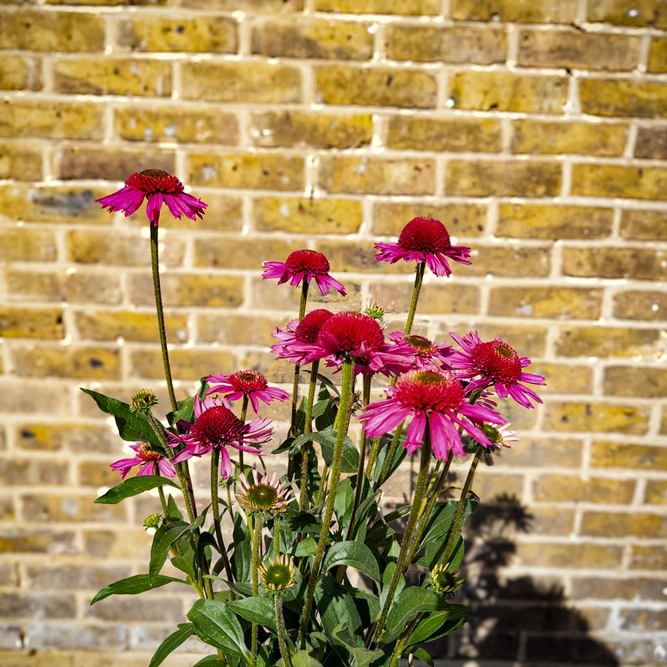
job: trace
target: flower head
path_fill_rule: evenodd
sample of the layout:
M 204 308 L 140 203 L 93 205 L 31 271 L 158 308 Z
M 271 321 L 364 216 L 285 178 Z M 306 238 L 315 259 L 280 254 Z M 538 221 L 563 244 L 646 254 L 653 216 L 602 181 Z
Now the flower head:
M 208 376 L 207 381 L 211 386 L 206 394 L 221 394 L 228 400 L 233 401 L 238 400 L 244 396 L 248 398 L 256 414 L 258 413 L 260 400 L 267 404 L 274 400 L 283 401 L 289 399 L 289 394 L 282 389 L 269 387 L 265 377 L 257 371 L 251 370 L 242 370 L 229 375 Z
M 155 450 L 146 442 L 129 445 L 136 453 L 135 457 L 118 460 L 110 465 L 111 468 L 120 472 L 123 481 L 132 468 L 140 466 L 137 476 L 146 475 L 155 475 L 160 474 L 166 477 L 174 477 L 176 472 L 171 462 L 162 453 Z
M 408 262 L 426 262 L 433 273 L 438 276 L 448 276 L 452 273 L 446 257 L 463 264 L 470 264 L 470 248 L 463 246 L 452 246 L 449 234 L 442 222 L 435 219 L 426 217 L 417 217 L 410 221 L 401 232 L 397 243 L 376 243 L 375 247 L 377 251 L 376 257 L 377 261 L 385 261 L 393 264 L 402 259 Z
M 535 374 L 525 373 L 521 370 L 531 363 L 528 358 L 519 356 L 513 348 L 499 338 L 489 342 L 483 342 L 475 330 L 462 338 L 454 334 L 449 334 L 461 347 L 463 351 L 455 351 L 450 358 L 450 364 L 460 378 L 472 380 L 468 386 L 468 391 L 481 390 L 493 385 L 497 394 L 501 398 L 510 397 L 526 408 L 532 408 L 531 399 L 541 403 L 540 397 L 531 389 L 524 386 L 522 382 L 539 385 L 546 385 L 543 377 Z
M 158 403 L 157 398 L 152 390 L 146 389 L 142 389 L 131 398 L 130 409 L 133 412 L 150 412 L 150 409 Z
M 389 336 L 391 340 L 397 343 L 407 343 L 410 347 L 412 353 L 415 357 L 415 365 L 418 370 L 431 370 L 438 371 L 444 368 L 448 368 L 447 359 L 452 352 L 451 347 L 447 345 L 439 345 L 427 338 L 416 334 L 404 334 L 400 332 L 392 332 Z
M 278 357 L 287 359 L 293 363 L 302 363 L 311 355 L 320 350 L 316 345 L 320 330 L 323 324 L 334 314 L 325 309 L 316 309 L 305 315 L 301 321 L 291 320 L 284 331 L 278 328 L 272 336 L 280 341 L 271 347 L 272 352 L 278 355 Z
M 519 442 L 518 431 L 510 429 L 510 424 L 506 423 L 501 426 L 496 426 L 489 424 L 482 424 L 481 429 L 492 443 L 493 447 L 497 448 L 502 447 L 509 449 L 513 449 L 513 443 Z
M 278 284 L 283 284 L 289 280 L 291 285 L 295 287 L 300 285 L 305 280 L 307 284 L 313 279 L 324 297 L 332 288 L 345 297 L 346 293 L 344 286 L 329 275 L 330 265 L 324 254 L 313 250 L 303 249 L 292 252 L 285 262 L 273 261 L 264 262 L 265 271 L 262 275 L 262 279 L 271 279 L 278 278 Z
M 141 205 L 146 197 L 148 201 L 146 209 L 147 216 L 153 225 L 158 225 L 161 207 L 164 202 L 174 217 L 180 219 L 183 214 L 190 219 L 203 218 L 203 212 L 208 204 L 184 192 L 184 188 L 180 180 L 175 176 L 159 169 L 151 169 L 132 174 L 125 182 L 124 187 L 112 194 L 96 200 L 104 208 L 112 212 L 119 210 L 124 211 L 126 217 L 135 212 Z
M 449 371 L 411 371 L 399 377 L 394 386 L 386 389 L 388 399 L 369 404 L 360 419 L 364 424 L 364 430 L 372 437 L 382 436 L 403 422 L 407 417 L 412 416 L 404 446 L 411 454 L 423 443 L 427 427 L 435 456 L 447 461 L 450 450 L 456 455 L 465 455 L 458 427 L 467 432 L 481 444 L 491 446 L 491 441 L 474 422 L 489 422 L 500 425 L 506 421 L 494 411 L 484 407 L 467 403 L 464 388 L 460 381 Z
M 289 503 L 293 498 L 293 493 L 284 483 L 278 482 L 275 473 L 270 478 L 267 474 L 260 478 L 257 470 L 253 469 L 252 474 L 254 482 L 244 475 L 239 476 L 238 483 L 242 490 L 236 494 L 241 506 L 249 512 L 265 512 L 274 514 L 284 511 Z
M 456 573 L 450 573 L 447 569 L 450 564 L 437 564 L 433 569 L 431 573 L 432 584 L 433 588 L 445 598 L 449 598 L 454 596 L 462 586 L 465 580 L 456 576 Z
M 295 582 L 295 573 L 294 568 L 290 560 L 287 556 L 282 555 L 266 563 L 262 563 L 259 568 L 259 573 L 263 586 L 273 595 L 281 593 L 292 587 Z

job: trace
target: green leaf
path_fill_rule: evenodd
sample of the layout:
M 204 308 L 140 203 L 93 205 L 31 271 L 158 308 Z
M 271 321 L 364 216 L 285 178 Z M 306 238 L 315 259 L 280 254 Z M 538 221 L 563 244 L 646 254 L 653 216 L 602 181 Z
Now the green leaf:
M 395 571 L 396 563 L 391 561 L 386 567 L 382 575 L 382 589 L 379 597 L 380 605 L 384 606 L 389 590 L 391 580 Z M 397 586 L 394 593 L 397 597 L 404 588 L 406 583 L 403 575 L 401 574 L 399 578 Z
M 315 555 L 317 548 L 317 544 L 313 538 L 308 536 L 300 542 L 296 547 L 294 554 L 294 556 L 299 557 L 310 556 Z
M 247 581 L 250 577 L 252 558 L 252 545 L 249 532 L 243 516 L 238 512 L 234 517 L 233 540 L 233 554 L 230 560 L 232 571 L 237 582 Z
M 177 648 L 182 644 L 191 636 L 195 634 L 194 627 L 191 623 L 186 624 L 179 624 L 178 629 L 164 640 L 157 649 L 150 662 L 148 667 L 157 667 Z
M 216 653 L 216 655 L 210 655 L 205 657 L 193 665 L 193 667 L 223 667 L 225 664 L 219 658 Z
M 451 605 L 446 609 L 432 613 L 421 620 L 412 634 L 409 638 L 407 644 L 414 645 L 437 639 L 440 637 L 450 633 L 457 629 L 471 618 L 467 613 L 469 610 L 465 605 Z
M 195 562 L 196 554 L 191 543 L 191 535 L 185 534 L 179 539 L 178 543 L 183 555 L 174 557 L 171 560 L 172 565 L 192 578 L 196 580 L 196 567 Z
M 349 521 L 354 501 L 354 491 L 351 482 L 351 478 L 348 477 L 340 481 L 336 494 L 334 505 L 335 514 L 339 524 L 343 530 L 347 528 Z
M 112 595 L 134 595 L 163 586 L 172 582 L 187 584 L 184 580 L 171 577 L 159 575 L 151 582 L 148 574 L 141 574 L 117 581 L 101 589 L 93 598 L 90 603 L 91 606 L 96 603 Z
M 365 667 L 373 662 L 383 655 L 383 650 L 371 650 L 363 646 L 359 646 L 349 632 L 348 628 L 341 626 L 335 633 L 335 637 L 342 642 L 347 650 L 352 656 L 357 667 Z
M 320 534 L 322 529 L 322 521 L 309 512 L 295 512 L 293 513 L 288 511 L 285 516 L 276 519 L 282 528 L 283 526 L 287 530 L 297 533 Z
M 327 466 L 331 466 L 333 462 L 333 456 L 335 443 L 338 431 L 332 430 L 299 435 L 294 441 L 293 446 L 301 447 L 305 442 L 312 441 L 316 442 L 321 445 L 323 457 Z M 343 447 L 343 452 L 341 462 L 341 473 L 347 473 L 357 472 L 359 463 L 359 453 L 349 436 L 345 436 Z
M 173 496 L 169 493 L 167 500 L 167 517 L 170 523 L 171 522 L 183 521 L 183 516 L 181 512 L 177 506 Z
M 97 504 L 116 504 L 122 501 L 123 499 L 137 495 L 145 491 L 150 490 L 163 485 L 168 485 L 181 490 L 179 486 L 169 478 L 161 476 L 142 475 L 129 478 L 111 489 L 94 501 Z
M 372 552 L 365 544 L 354 541 L 347 541 L 334 544 L 329 550 L 324 560 L 323 569 L 327 571 L 339 565 L 346 565 L 354 568 L 379 583 L 381 579 L 379 568 L 376 560 Z
M 322 667 L 321 663 L 311 656 L 304 650 L 297 652 L 291 659 L 293 667 Z
M 268 628 L 277 633 L 277 624 L 274 604 L 270 598 L 264 597 L 249 597 L 242 599 L 227 603 L 227 606 L 233 611 L 245 619 L 251 622 Z
M 422 544 L 426 544 L 435 540 L 450 531 L 458 505 L 458 501 L 450 501 L 446 503 L 437 503 L 434 508 L 428 521 L 426 531 L 422 539 Z M 478 502 L 468 498 L 462 514 L 462 522 L 472 513 L 478 508 Z
M 417 658 L 426 664 L 430 667 L 434 667 L 434 662 L 430 655 L 422 648 L 418 647 L 414 647 L 406 652 L 413 654 Z
M 432 591 L 417 587 L 411 587 L 403 590 L 395 598 L 387 617 L 386 628 L 382 641 L 389 642 L 396 638 L 409 622 L 415 618 L 420 613 L 437 611 L 447 608 L 448 604 Z
M 245 645 L 242 627 L 235 615 L 225 604 L 214 600 L 200 600 L 196 601 L 187 616 L 194 625 L 197 636 L 206 643 L 245 660 L 249 665 L 251 661 L 250 653 Z
M 351 596 L 343 586 L 337 583 L 331 574 L 325 574 L 318 583 L 315 592 L 317 608 L 320 614 L 323 628 L 329 639 L 335 638 L 335 632 L 341 624 L 349 629 L 351 635 L 359 645 L 363 645 L 363 629 L 360 617 L 353 600 Z
M 167 558 L 171 545 L 190 529 L 189 524 L 180 523 L 175 524 L 163 524 L 155 533 L 151 549 L 151 554 L 149 568 L 149 576 L 151 581 L 155 581 Z
M 376 619 L 379 615 L 381 610 L 380 603 L 378 596 L 370 592 L 354 587 L 346 585 L 345 587 L 352 597 L 359 613 L 362 623 L 365 628 L 369 627 Z

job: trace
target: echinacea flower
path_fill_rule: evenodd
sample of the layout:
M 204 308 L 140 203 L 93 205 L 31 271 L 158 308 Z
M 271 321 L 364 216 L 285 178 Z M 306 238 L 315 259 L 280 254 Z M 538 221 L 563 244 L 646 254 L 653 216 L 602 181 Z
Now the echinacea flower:
M 152 407 L 156 405 L 158 402 L 157 398 L 153 391 L 149 389 L 142 389 L 131 398 L 130 407 L 130 412 L 141 412 L 146 413 L 150 412 Z
M 506 421 L 493 410 L 477 405 L 472 405 L 467 402 L 464 388 L 460 381 L 449 371 L 412 371 L 399 377 L 395 385 L 385 390 L 389 398 L 368 405 L 360 419 L 364 424 L 363 428 L 369 436 L 376 437 L 384 435 L 412 416 L 404 445 L 410 455 L 423 443 L 427 427 L 435 456 L 444 460 L 448 459 L 450 451 L 457 455 L 465 455 L 458 427 L 469 434 L 478 442 L 487 447 L 493 444 L 480 428 L 472 422 L 489 422 L 493 424 L 502 424 Z
M 452 573 L 448 572 L 449 563 L 443 564 L 438 563 L 431 572 L 432 587 L 445 598 L 451 598 L 457 593 L 465 581 L 463 578 L 457 577 L 457 573 Z
M 265 270 L 262 275 L 262 279 L 273 279 L 278 278 L 278 284 L 283 284 L 289 280 L 291 285 L 295 287 L 300 285 L 304 279 L 307 284 L 314 280 L 323 296 L 327 295 L 330 289 L 338 291 L 341 295 L 346 296 L 346 291 L 343 285 L 329 275 L 330 265 L 326 257 L 322 253 L 308 249 L 303 249 L 292 252 L 284 262 L 268 261 L 263 263 Z
M 173 216 L 179 219 L 183 215 L 192 220 L 203 217 L 203 211 L 207 208 L 207 204 L 195 197 L 184 192 L 184 188 L 180 180 L 175 176 L 159 169 L 151 169 L 140 172 L 134 173 L 125 182 L 125 186 L 118 191 L 95 201 L 111 212 L 119 210 L 124 211 L 126 217 L 135 212 L 147 197 L 146 213 L 148 218 L 153 225 L 158 225 L 162 204 L 166 204 Z
M 310 355 L 320 351 L 316 344 L 322 325 L 334 314 L 325 309 L 317 309 L 306 314 L 302 320 L 291 320 L 284 331 L 279 328 L 271 335 L 281 341 L 270 348 L 272 352 L 282 359 L 288 359 L 291 363 L 301 364 Z
M 447 360 L 452 351 L 451 346 L 445 345 L 439 345 L 427 338 L 416 334 L 406 334 L 399 332 L 392 332 L 388 337 L 396 343 L 406 343 L 410 346 L 412 354 L 415 356 L 415 367 L 419 370 L 431 370 L 438 371 L 444 368 L 448 370 Z
M 252 469 L 253 482 L 243 474 L 238 477 L 238 483 L 242 490 L 236 494 L 238 501 L 243 508 L 250 512 L 265 512 L 274 514 L 285 511 L 288 504 L 293 498 L 293 492 L 282 482 L 278 482 L 275 472 L 270 478 L 267 474 L 260 478 L 257 469 Z
M 269 387 L 265 378 L 260 372 L 252 370 L 242 370 L 227 376 L 222 374 L 209 376 L 207 380 L 211 386 L 206 394 L 222 394 L 225 399 L 232 401 L 238 400 L 246 396 L 249 400 L 255 413 L 259 411 L 259 399 L 268 405 L 272 400 L 284 401 L 290 397 L 287 391 L 277 388 Z
M 449 360 L 451 368 L 457 371 L 457 377 L 471 380 L 467 387 L 469 392 L 485 389 L 492 385 L 500 398 L 512 397 L 517 403 L 527 408 L 533 408 L 532 400 L 542 403 L 540 397 L 531 389 L 521 382 L 538 385 L 545 385 L 545 379 L 540 375 L 522 372 L 522 369 L 531 364 L 530 359 L 519 356 L 513 348 L 499 338 L 488 342 L 483 342 L 475 330 L 462 338 L 454 334 L 449 334 L 461 347 L 463 351 L 454 351 Z
M 482 425 L 481 429 L 487 436 L 494 447 L 503 447 L 509 449 L 513 449 L 513 443 L 519 442 L 518 431 L 510 429 L 510 422 L 498 427 L 488 424 Z
M 400 235 L 397 243 L 379 242 L 375 244 L 377 261 L 385 261 L 393 264 L 402 259 L 408 262 L 426 262 L 431 271 L 437 276 L 450 275 L 451 271 L 447 257 L 459 263 L 470 264 L 470 248 L 463 246 L 453 246 L 448 232 L 443 223 L 435 219 L 426 217 L 416 217 L 405 226 Z
M 259 567 L 259 573 L 263 586 L 273 595 L 281 593 L 292 587 L 295 582 L 295 571 L 290 559 L 284 555 L 280 555 L 276 559 L 271 560 L 267 563 L 262 563 Z
M 166 477 L 174 477 L 176 472 L 171 462 L 161 453 L 152 449 L 148 443 L 143 442 L 139 444 L 133 444 L 129 445 L 136 453 L 136 457 L 118 460 L 110 465 L 112 469 L 120 472 L 121 479 L 123 481 L 132 468 L 140 466 L 137 476 L 148 475 L 155 475 L 160 474 Z

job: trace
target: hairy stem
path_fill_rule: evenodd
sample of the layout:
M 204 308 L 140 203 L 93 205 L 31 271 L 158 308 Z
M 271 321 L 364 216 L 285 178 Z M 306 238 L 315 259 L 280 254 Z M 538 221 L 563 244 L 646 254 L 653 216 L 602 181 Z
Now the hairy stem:
M 275 594 L 275 608 L 277 627 L 277 631 L 279 642 L 280 653 L 286 667 L 292 667 L 291 657 L 285 640 L 286 633 L 282 605 L 282 599 L 280 594 Z
M 219 496 L 218 492 L 219 486 L 219 472 L 220 452 L 218 447 L 212 448 L 210 480 L 211 490 L 212 510 L 216 536 L 220 550 L 223 563 L 228 580 L 233 582 L 233 575 L 222 533 L 219 506 Z
M 317 380 L 319 365 L 319 360 L 315 360 L 311 366 L 311 372 L 305 416 L 304 433 L 312 433 L 312 412 L 317 384 Z M 308 480 L 308 472 L 309 454 L 311 446 L 307 441 L 302 447 L 301 451 L 302 457 L 301 474 L 299 507 L 300 511 L 306 510 L 308 502 L 307 484 Z
M 260 557 L 261 533 L 262 533 L 263 519 L 262 514 L 258 513 L 255 515 L 252 554 L 252 589 L 253 597 L 257 597 L 259 593 L 259 578 L 258 574 Z M 253 622 L 251 633 L 251 645 L 252 667 L 256 667 L 257 663 L 258 649 L 258 625 Z
M 426 264 L 425 262 L 420 262 L 416 268 L 415 281 L 411 301 L 410 307 L 405 326 L 404 332 L 406 335 L 411 332 L 413 324 L 424 276 Z

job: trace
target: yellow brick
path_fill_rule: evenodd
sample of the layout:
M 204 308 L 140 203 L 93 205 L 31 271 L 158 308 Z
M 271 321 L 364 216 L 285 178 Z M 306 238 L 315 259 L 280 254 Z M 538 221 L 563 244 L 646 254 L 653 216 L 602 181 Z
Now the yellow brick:
M 16 426 L 15 435 L 17 445 L 21 450 L 32 451 L 66 451 L 84 453 L 117 453 L 119 444 L 118 436 L 112 428 L 107 425 L 76 423 L 50 423 L 26 422 Z
M 458 117 L 438 118 L 426 118 L 419 116 L 401 116 L 390 117 L 388 126 L 387 143 L 388 148 L 400 149 L 455 152 L 462 151 L 487 152 L 495 153 L 500 151 L 502 146 L 502 135 L 499 122 L 494 119 L 462 118 Z
M 433 194 L 435 187 L 435 162 L 431 159 L 393 159 L 364 156 L 343 156 L 322 159 L 319 184 L 327 191 L 334 193 L 394 195 L 418 195 Z
M 244 0 L 243 7 L 243 11 L 251 15 L 256 14 L 278 14 L 282 13 L 289 14 L 302 11 L 304 8 L 304 0 Z M 181 6 L 199 9 L 211 9 L 217 12 L 221 11 L 230 12 L 236 11 L 239 7 L 238 0 L 181 0 Z
M 2 227 L 2 237 L 3 241 L 0 245 L 0 261 L 54 261 L 57 257 L 55 234 L 50 230 L 41 229 L 13 228 Z
M 50 347 L 44 346 L 37 347 L 33 346 L 13 347 L 11 353 L 13 361 L 14 373 L 19 376 L 44 378 L 49 377 L 84 379 L 95 380 L 119 380 L 121 376 L 121 363 L 119 350 L 114 348 L 71 345 Z
M 611 234 L 613 215 L 613 209 L 585 207 L 551 205 L 553 206 L 501 203 L 499 207 L 499 218 L 495 235 L 519 238 L 553 239 L 555 240 L 568 238 L 577 239 L 588 239 L 605 238 Z
M 520 442 L 516 444 L 512 450 L 501 450 L 494 454 L 494 463 L 500 467 L 528 467 L 532 468 L 547 467 L 556 467 L 579 468 L 581 464 L 583 443 L 575 438 L 553 438 L 531 437 L 527 435 L 521 434 Z M 570 527 L 573 518 L 570 512 L 565 512 Z M 544 513 L 547 507 L 534 506 L 531 511 L 538 509 Z M 549 532 L 545 526 L 540 532 Z M 566 533 L 570 532 L 569 528 Z
M 352 234 L 358 232 L 361 225 L 363 216 L 361 202 L 353 200 L 288 198 L 267 197 L 255 200 L 253 211 L 256 229 L 260 231 L 281 231 L 299 234 Z
M 628 290 L 617 294 L 614 298 L 614 305 L 613 316 L 622 319 L 650 321 L 661 320 L 667 320 L 667 294 L 661 291 L 639 290 Z
M 40 148 L 36 146 L 14 145 L 5 143 L 0 149 L 0 180 L 11 179 L 22 181 L 38 181 L 42 180 L 42 157 Z
M 585 365 L 559 364 L 536 362 L 525 372 L 535 373 L 542 376 L 546 379 L 546 387 L 536 387 L 536 391 L 541 395 L 549 393 L 566 394 L 590 394 L 593 390 L 593 384 L 592 367 Z M 526 355 L 522 348 L 522 354 Z
M 658 159 L 667 159 L 667 128 L 659 127 L 639 127 L 635 145 L 634 155 L 639 158 Z
M 355 14 L 398 14 L 419 16 L 424 15 L 436 15 L 440 13 L 440 3 L 436 0 L 401 0 L 400 4 L 392 0 L 315 0 L 315 9 L 319 11 L 326 11 Z
M 286 57 L 320 59 L 353 60 L 369 60 L 373 54 L 373 36 L 369 31 L 369 25 L 355 22 L 345 22 L 314 18 L 305 18 L 300 20 L 288 19 L 267 19 L 256 22 L 253 27 L 252 38 L 252 53 L 270 57 Z
M 237 307 L 243 302 L 243 278 L 238 276 L 226 276 L 217 274 L 187 273 L 170 273 L 161 276 L 161 283 L 164 306 L 169 307 Z M 133 304 L 150 306 L 154 304 L 152 281 L 150 274 L 130 276 L 128 285 L 130 300 Z
M 487 210 L 485 206 L 474 204 L 440 204 L 385 202 L 379 201 L 374 203 L 373 214 L 373 233 L 377 235 L 390 236 L 398 236 L 408 222 L 416 217 L 432 217 L 441 221 L 452 236 L 480 236 L 484 232 L 486 224 Z
M 171 63 L 167 61 L 121 58 L 99 59 L 95 60 L 77 58 L 56 61 L 53 70 L 55 92 L 73 94 L 170 97 L 172 88 Z
M 232 145 L 238 144 L 238 122 L 235 114 L 222 112 L 218 109 L 198 109 L 168 107 L 148 109 L 125 106 L 114 111 L 115 131 L 118 137 L 129 141 L 156 142 L 198 143 Z
M 623 238 L 635 240 L 658 241 L 667 241 L 667 213 L 663 211 L 645 210 L 638 210 L 632 209 L 622 211 L 620 234 Z
M 237 370 L 235 357 L 228 352 L 190 349 L 170 350 L 170 361 L 172 374 L 175 380 L 198 380 L 203 377 L 211 374 L 228 373 Z M 154 379 L 161 379 L 165 376 L 161 353 L 159 349 L 146 349 L 131 352 L 130 358 L 131 376 Z
M 659 167 L 637 167 L 614 165 L 603 165 L 582 164 L 573 166 L 572 179 L 572 194 L 603 197 L 616 197 L 654 200 L 659 199 L 667 199 L 667 169 Z
M 446 164 L 445 187 L 448 195 L 486 196 L 506 196 L 539 197 L 558 196 L 561 188 L 561 164 L 554 162 L 513 161 L 495 161 L 452 160 Z
M 644 248 L 610 248 L 602 249 L 576 248 L 565 248 L 563 256 L 563 274 L 568 276 L 585 277 L 616 278 L 632 278 L 638 280 L 663 280 L 667 275 L 667 267 L 665 263 L 666 251 L 652 250 Z
M 655 353 L 660 339 L 660 331 L 653 329 L 635 329 L 608 327 L 562 327 L 556 345 L 556 353 L 560 356 L 570 357 L 583 356 L 610 357 L 608 356 L 634 357 L 638 355 L 650 355 Z
M 516 554 L 520 565 L 537 567 L 568 568 L 584 568 L 607 569 L 620 567 L 623 553 L 623 547 L 594 544 L 550 543 L 524 543 L 518 545 Z
M 6 306 L 0 308 L 0 337 L 9 338 L 44 338 L 57 339 L 64 338 L 65 332 L 62 310 L 57 308 L 26 308 Z
M 290 253 L 302 247 L 296 241 L 270 238 L 234 239 L 226 238 L 196 239 L 194 249 L 194 266 L 199 267 L 205 267 L 262 270 L 262 262 L 271 260 L 284 261 Z
M 512 152 L 517 153 L 540 154 L 560 154 L 565 153 L 602 156 L 621 156 L 627 142 L 628 126 L 616 124 L 581 122 L 550 122 L 525 119 L 514 121 L 514 134 L 512 142 Z
M 660 480 L 648 480 L 647 483 L 644 502 L 647 504 L 655 504 L 662 505 L 667 504 L 667 482 Z
M 624 35 L 595 33 L 586 33 L 573 28 L 569 30 L 552 31 L 534 30 L 522 30 L 519 34 L 518 64 L 522 66 L 535 67 L 559 67 L 595 70 L 597 69 L 627 71 L 633 70 L 638 64 L 641 38 Z
M 321 240 L 317 242 L 316 249 L 324 254 L 328 259 L 334 272 L 373 273 L 408 273 L 414 275 L 414 265 L 401 262 L 393 264 L 375 261 L 375 249 L 372 241 L 345 241 L 337 240 Z
M 530 358 L 544 356 L 546 348 L 546 342 L 547 328 L 533 325 L 511 325 L 507 324 L 479 323 L 472 320 L 462 325 L 454 327 L 447 324 L 443 324 L 440 331 L 444 340 L 451 343 L 449 332 L 451 331 L 462 337 L 472 330 L 476 330 L 483 341 L 488 341 L 499 338 L 515 348 L 520 356 L 526 356 Z
M 14 486 L 63 485 L 68 483 L 69 466 L 67 462 L 47 461 L 25 458 L 4 458 L 0 467 L 0 482 L 5 486 Z
M 267 317 L 262 317 L 255 315 L 208 314 L 199 316 L 197 322 L 198 340 L 207 343 L 215 342 L 227 345 L 247 345 L 268 346 L 278 342 L 271 335 L 275 330 L 277 325 L 282 325 L 282 322 L 277 322 L 275 318 Z
M 596 467 L 627 469 L 662 470 L 667 466 L 667 448 L 661 447 L 609 441 L 593 441 L 591 449 L 591 464 Z
M 475 245 L 471 252 L 471 265 L 460 265 L 452 263 L 454 272 L 462 277 L 491 275 L 506 277 L 545 277 L 549 275 L 550 269 L 550 248 L 544 247 L 506 247 L 494 245 L 490 246 Z
M 57 178 L 65 180 L 76 179 L 98 179 L 112 181 L 125 181 L 132 173 L 148 169 L 160 169 L 169 173 L 175 173 L 175 161 L 173 151 L 154 149 L 139 150 L 135 149 L 108 149 L 76 147 L 63 147 L 54 150 L 54 162 Z
M 282 319 L 275 320 L 275 325 L 284 328 L 289 320 L 297 316 L 299 306 L 301 289 L 292 287 L 288 284 L 278 286 L 275 281 L 258 279 L 252 281 L 252 304 L 255 308 L 274 310 L 280 310 Z M 309 292 L 308 300 L 313 308 L 325 308 L 335 312 L 347 310 L 360 310 L 362 306 L 361 293 L 361 284 L 335 272 L 334 277 L 344 285 L 347 295 L 343 296 L 334 290 L 325 296 L 321 295 L 319 289 L 312 287 Z M 309 382 L 306 378 L 303 382 Z M 289 378 L 285 381 L 291 382 Z
M 288 65 L 255 61 L 247 62 L 200 62 L 182 63 L 182 99 L 207 100 L 222 102 L 262 103 L 297 103 L 301 101 L 301 76 L 299 68 Z
M 612 504 L 629 504 L 632 500 L 635 487 L 635 480 L 615 480 L 603 478 L 589 478 L 585 480 L 578 476 L 570 475 L 542 475 L 534 482 L 533 495 L 535 500 L 541 502 L 578 502 Z
M 454 108 L 488 111 L 492 110 L 550 114 L 561 114 L 568 97 L 568 78 L 553 76 L 540 76 L 529 74 L 519 74 L 511 72 L 496 72 L 468 71 L 453 74 L 450 79 L 449 95 Z
M 444 285 L 433 283 L 420 296 L 418 314 L 475 314 L 479 312 L 480 304 L 479 290 L 476 286 L 456 284 Z M 380 282 L 372 282 L 369 287 L 369 294 L 371 298 L 386 306 L 389 313 L 407 313 L 409 308 L 413 285 L 409 282 L 394 283 L 386 280 Z
M 667 71 L 667 39 L 663 38 L 652 38 L 651 43 L 649 56 L 648 71 L 651 72 L 663 73 Z
M 667 85 L 660 83 L 632 81 L 614 79 L 610 80 L 586 79 L 579 79 L 579 94 L 583 113 L 604 116 L 654 117 L 667 117 L 667 108 L 665 104 L 667 97 Z
M 662 545 L 632 545 L 631 560 L 629 565 L 630 569 L 638 569 L 657 570 L 664 571 L 667 567 L 667 552 Z
M 82 461 L 78 466 L 78 480 L 79 486 L 92 486 L 96 488 L 103 487 L 111 487 L 116 486 L 119 482 L 119 473 L 111 469 L 109 464 L 96 461 Z
M 547 401 L 545 407 L 543 429 L 548 431 L 605 433 L 614 432 L 638 435 L 645 434 L 648 428 L 648 421 L 651 409 L 625 405 L 602 403 L 563 401 Z
M 42 392 L 48 392 L 49 400 L 40 402 L 39 407 L 40 413 L 63 416 L 71 411 L 71 395 L 69 391 L 63 390 L 63 385 L 59 382 L 54 383 L 44 379 L 37 381 L 25 380 L 15 377 L 0 377 L 0 412 L 13 415 L 24 413 L 30 414 L 36 412 L 36 397 Z
M 159 340 L 157 319 L 156 315 L 149 313 L 126 311 L 97 311 L 78 312 L 74 314 L 75 325 L 81 339 L 86 339 L 98 341 L 115 341 L 119 336 L 128 341 L 151 342 Z M 165 315 L 165 326 L 169 340 L 181 342 L 186 342 L 188 338 L 187 325 L 187 320 L 185 316 Z
M 100 15 L 82 13 L 42 11 L 22 8 L 21 11 L 0 11 L 0 20 L 3 26 L 0 36 L 0 49 L 15 49 L 35 51 L 52 51 L 100 53 L 104 50 L 104 18 Z
M 177 18 L 169 18 L 158 15 L 141 15 L 120 21 L 118 27 L 118 44 L 133 51 L 168 52 L 236 53 L 237 48 L 237 23 L 234 19 L 215 16 L 208 16 L 195 19 Z
M 46 0 L 46 5 L 68 5 L 113 6 L 123 6 L 127 5 L 136 6 L 140 6 L 163 7 L 170 4 L 170 0 Z
M 667 372 L 662 368 L 615 366 L 605 368 L 604 383 L 604 394 L 614 396 L 634 396 L 646 398 L 663 398 L 667 390 Z
M 512 317 L 531 317 L 563 319 L 597 319 L 600 313 L 602 290 L 598 289 L 555 287 L 504 287 L 500 288 L 492 288 L 489 301 L 489 315 Z
M 618 537 L 626 538 L 631 536 L 643 539 L 654 537 L 667 537 L 667 517 L 650 514 L 607 512 L 586 512 L 583 516 L 580 534 L 608 538 Z
M 3 54 L 3 58 L 0 62 L 0 89 L 5 90 L 29 90 L 34 91 L 41 90 L 42 86 L 42 59 L 32 56 Z
M 114 505 L 94 504 L 95 495 L 74 495 L 70 492 L 66 495 L 46 494 L 22 496 L 22 502 L 24 517 L 30 521 L 53 522 L 88 522 L 125 523 L 127 519 L 127 506 L 122 504 Z
M 532 518 L 530 529 L 531 534 L 538 535 L 557 535 L 568 536 L 573 532 L 574 518 L 574 510 L 570 510 L 559 507 L 550 507 L 546 506 L 532 505 L 530 511 Z
M 467 0 L 452 0 L 451 12 L 452 18 L 459 20 L 471 20 L 486 21 L 497 20 L 508 22 L 567 23 L 573 22 L 577 11 L 577 0 L 542 0 L 538 3 L 530 0 L 478 0 L 474 3 Z
M 369 145 L 373 136 L 371 114 L 326 113 L 318 111 L 314 113 L 294 110 L 279 112 L 259 112 L 253 114 L 249 133 L 254 144 L 261 147 L 294 146 L 311 146 L 319 148 L 354 148 Z
M 304 159 L 300 157 L 291 157 L 269 154 L 258 155 L 246 154 L 226 155 L 204 154 L 189 154 L 187 158 L 186 169 L 188 180 L 192 185 L 199 185 L 237 189 L 241 188 L 273 190 L 302 190 L 304 186 Z
M 621 0 L 596 0 L 588 5 L 588 20 L 593 21 L 632 26 L 654 26 L 658 28 L 663 28 L 667 26 L 667 9 L 660 0 L 633 0 L 631 5 Z
M 481 469 L 475 477 L 473 487 L 474 491 L 482 498 L 488 499 L 492 502 L 499 500 L 508 496 L 519 497 L 523 489 L 523 477 L 519 475 L 509 475 L 491 474 L 487 473 L 485 469 Z
M 316 101 L 327 104 L 374 106 L 389 106 L 405 108 L 432 108 L 436 107 L 437 83 L 433 75 L 424 71 L 381 67 L 367 68 L 331 65 L 315 67 Z
M 432 25 L 410 25 L 388 24 L 385 31 L 387 55 L 390 59 L 400 61 L 407 60 L 420 62 L 472 63 L 480 65 L 488 65 L 505 62 L 507 49 L 507 39 L 505 31 L 497 29 L 481 28 L 474 26 L 464 26 L 444 27 Z

